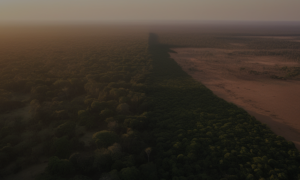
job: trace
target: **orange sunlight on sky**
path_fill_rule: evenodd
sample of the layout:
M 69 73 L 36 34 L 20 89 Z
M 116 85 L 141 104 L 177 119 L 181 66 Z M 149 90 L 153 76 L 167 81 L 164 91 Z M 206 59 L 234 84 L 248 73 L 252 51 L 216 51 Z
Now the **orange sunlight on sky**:
M 298 0 L 235 0 L 147 0 L 59 0 L 0 0 L 0 22 L 87 22 L 144 22 L 167 21 L 230 21 L 300 21 L 300 1 Z

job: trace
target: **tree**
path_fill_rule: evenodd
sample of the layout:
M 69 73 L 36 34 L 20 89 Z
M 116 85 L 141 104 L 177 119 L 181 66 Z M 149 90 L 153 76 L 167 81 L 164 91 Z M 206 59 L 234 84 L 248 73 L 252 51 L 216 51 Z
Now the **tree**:
M 59 120 L 64 120 L 69 118 L 69 115 L 67 111 L 65 110 L 57 110 L 59 111 L 55 111 L 52 113 L 52 117 L 53 117 Z
M 145 149 L 145 151 L 148 157 L 148 163 L 149 161 L 149 157 L 152 150 L 151 147 L 149 147 Z
M 70 86 L 70 82 L 68 80 L 64 80 L 60 79 L 58 80 L 53 83 L 54 87 L 55 87 L 59 89 L 64 89 L 62 88 L 69 87 Z
M 95 158 L 94 158 L 93 154 L 75 153 L 69 157 L 69 161 L 72 163 L 76 170 L 77 171 L 83 174 L 84 174 L 88 175 L 93 173 L 96 170 L 94 166 L 94 162 Z
M 116 170 L 112 170 L 111 172 L 103 174 L 99 180 L 121 180 L 118 175 L 118 171 Z
M 30 111 L 32 115 L 33 118 L 37 119 L 39 117 L 39 113 L 41 108 L 41 106 L 38 100 L 35 99 L 31 101 L 30 104 Z
M 114 131 L 116 131 L 118 128 L 119 127 L 117 121 L 109 121 L 107 126 L 109 130 Z
M 112 110 L 105 108 L 107 109 L 102 110 L 100 114 L 98 114 L 104 118 L 104 119 L 109 117 L 113 116 L 114 112 Z
M 141 174 L 143 178 L 143 179 L 148 180 L 156 180 L 158 179 L 157 174 L 157 169 L 154 163 L 150 162 L 152 163 L 149 163 L 141 165 L 140 170 L 141 168 Z
M 122 157 L 121 146 L 120 144 L 116 143 L 112 144 L 114 145 L 108 147 L 107 149 L 110 151 L 112 159 L 115 160 L 117 160 L 121 158 Z
M 52 151 L 56 156 L 61 158 L 65 158 L 69 156 L 71 152 L 71 143 L 68 139 L 67 136 L 64 136 L 60 138 L 56 138 L 53 143 L 52 150 Z
M 100 111 L 105 109 L 107 107 L 107 103 L 103 101 L 102 102 L 96 101 L 94 100 L 91 105 L 91 108 L 93 112 L 100 112 Z
M 82 125 L 83 125 L 87 127 L 88 128 L 92 128 L 94 125 L 94 118 L 88 111 L 84 110 L 80 110 L 79 112 L 78 110 L 79 124 Z
M 129 114 L 130 113 L 129 109 L 129 105 L 126 103 L 121 103 L 123 104 L 119 104 L 117 107 L 117 112 L 121 114 Z
M 54 175 L 58 175 L 64 177 L 68 177 L 72 176 L 75 172 L 75 170 L 73 166 L 69 160 L 65 159 L 59 159 L 58 157 L 54 156 L 50 158 L 48 163 L 47 170 L 50 174 Z
M 130 103 L 130 100 L 132 100 L 128 97 L 123 97 L 125 96 L 119 98 L 119 102 L 120 104 L 125 103 Z
M 55 134 L 59 137 L 60 137 L 64 135 L 72 135 L 74 132 L 76 125 L 77 124 L 71 121 L 64 123 L 58 126 L 55 130 Z
M 96 144 L 98 148 L 103 147 L 107 147 L 113 144 L 114 143 L 116 143 L 119 139 L 118 135 L 115 133 L 111 131 L 104 130 L 99 132 L 98 132 L 93 135 L 93 139 Z
M 94 158 L 95 157 L 93 165 L 97 168 L 97 170 L 102 172 L 109 171 L 112 164 L 113 163 L 110 151 L 104 148 L 100 148 L 102 149 L 97 149 L 95 152 Z
M 121 171 L 121 175 L 123 180 L 139 180 L 140 178 L 140 171 L 135 167 L 126 167 L 128 168 L 123 168 Z

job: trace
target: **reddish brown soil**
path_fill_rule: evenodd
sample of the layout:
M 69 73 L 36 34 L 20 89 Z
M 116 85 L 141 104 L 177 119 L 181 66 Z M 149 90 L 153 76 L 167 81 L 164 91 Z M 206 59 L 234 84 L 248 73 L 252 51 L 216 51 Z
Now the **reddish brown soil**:
M 213 91 L 218 96 L 243 108 L 261 122 L 268 125 L 272 131 L 288 140 L 294 142 L 298 150 L 300 150 L 300 98 L 299 94 L 300 90 L 300 82 L 296 77 L 292 80 L 282 80 L 269 78 L 273 75 L 280 76 L 284 76 L 285 72 L 281 68 L 285 66 L 289 68 L 300 66 L 298 62 L 285 59 L 281 57 L 263 56 L 252 56 L 232 55 L 233 52 L 239 50 L 207 49 L 209 48 L 177 48 L 173 49 L 176 53 L 170 53 L 171 57 L 181 66 L 184 71 Z
M 296 39 L 300 36 L 241 36 L 241 37 L 256 38 L 263 38 L 274 39 L 287 40 L 291 40 Z

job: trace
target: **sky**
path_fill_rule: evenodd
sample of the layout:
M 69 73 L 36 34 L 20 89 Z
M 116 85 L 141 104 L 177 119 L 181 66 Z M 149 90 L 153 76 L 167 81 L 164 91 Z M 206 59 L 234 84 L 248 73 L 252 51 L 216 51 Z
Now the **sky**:
M 0 0 L 0 22 L 14 22 L 18 23 L 23 22 L 83 22 L 153 22 L 176 21 L 181 21 L 185 22 L 190 21 L 300 21 L 300 0 Z

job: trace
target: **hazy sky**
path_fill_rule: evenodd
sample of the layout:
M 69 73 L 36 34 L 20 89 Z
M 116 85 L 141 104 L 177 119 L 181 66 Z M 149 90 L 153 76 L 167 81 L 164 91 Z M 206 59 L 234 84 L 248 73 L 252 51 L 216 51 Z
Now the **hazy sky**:
M 169 20 L 174 21 L 207 21 L 211 20 L 254 21 L 300 21 L 300 0 L 0 0 L 0 22 L 34 22 L 39 21 L 43 22 L 54 21 L 119 21 L 123 22 L 132 21 L 165 21 Z

